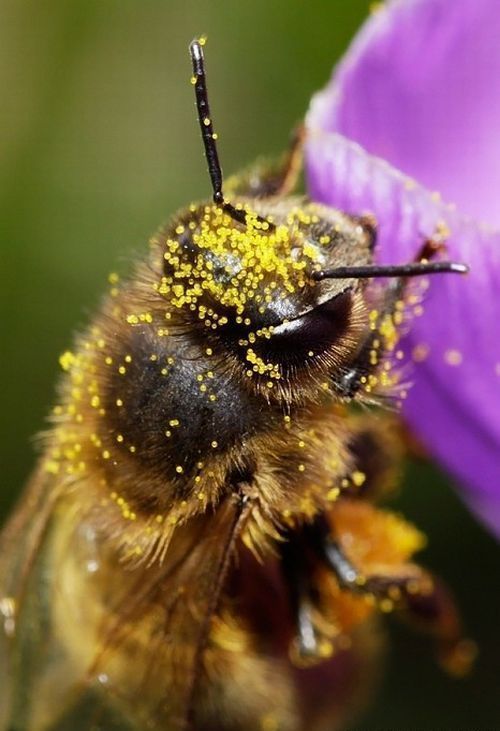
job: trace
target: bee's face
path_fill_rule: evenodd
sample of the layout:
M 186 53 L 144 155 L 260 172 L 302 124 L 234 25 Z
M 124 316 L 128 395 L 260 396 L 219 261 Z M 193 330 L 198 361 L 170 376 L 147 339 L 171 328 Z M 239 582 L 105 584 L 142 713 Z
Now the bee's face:
M 225 212 L 213 204 L 194 206 L 157 240 L 163 259 L 159 293 L 167 300 L 175 318 L 194 327 L 203 341 L 220 344 L 241 362 L 246 375 L 253 383 L 270 390 L 284 383 L 305 368 L 310 372 L 316 364 L 323 373 L 339 362 L 344 352 L 351 352 L 359 329 L 359 301 L 363 285 L 354 280 L 329 280 L 317 283 L 311 276 L 313 272 L 330 267 L 370 263 L 374 232 L 359 221 L 334 210 L 296 198 L 263 205 L 254 200 L 251 209 L 243 198 L 238 203 L 247 212 L 246 224 L 238 224 Z

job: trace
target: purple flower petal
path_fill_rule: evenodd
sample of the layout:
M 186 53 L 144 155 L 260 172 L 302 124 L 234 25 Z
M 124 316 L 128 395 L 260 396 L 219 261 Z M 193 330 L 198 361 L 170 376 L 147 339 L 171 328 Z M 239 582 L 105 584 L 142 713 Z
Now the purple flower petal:
M 483 228 L 440 201 L 437 197 L 381 160 L 370 156 L 357 145 L 334 133 L 323 133 L 311 128 L 308 146 L 308 170 L 312 197 L 353 213 L 374 212 L 378 219 L 380 261 L 393 263 L 411 261 L 425 237 L 432 236 L 439 227 L 447 227 L 450 233 L 447 245 L 451 259 L 469 263 L 472 271 L 465 277 L 454 275 L 436 275 L 431 281 L 422 316 L 414 319 L 405 347 L 416 363 L 413 369 L 414 384 L 403 407 L 407 418 L 433 454 L 466 484 L 466 496 L 487 522 L 500 533 L 500 340 L 498 336 L 500 319 L 500 297 L 495 295 L 500 288 L 500 234 Z
M 495 67 L 500 73 L 500 42 L 495 49 L 490 32 L 500 38 L 500 9 L 490 1 L 408 0 L 391 4 L 368 22 L 328 88 L 314 99 L 308 119 L 309 135 L 306 152 L 311 197 L 355 214 L 372 211 L 379 220 L 379 260 L 402 263 L 413 259 L 423 240 L 444 226 L 450 231 L 447 246 L 450 258 L 470 264 L 469 276 L 439 275 L 433 277 L 422 316 L 415 319 L 404 347 L 414 359 L 413 386 L 403 409 L 407 419 L 431 452 L 464 483 L 464 498 L 498 536 L 500 529 L 500 233 L 482 226 L 376 157 L 370 156 L 360 147 L 333 132 L 337 129 L 355 138 L 372 151 L 420 177 L 431 189 L 442 188 L 447 198 L 459 201 L 462 211 L 472 212 L 500 225 L 500 205 L 492 206 L 497 193 L 500 200 L 500 142 L 493 138 L 493 120 L 500 130 L 500 95 L 487 106 L 483 101 L 484 78 L 488 76 L 492 92 Z
M 368 20 L 335 73 L 319 119 L 314 122 L 322 128 L 344 134 L 433 190 L 439 190 L 446 200 L 456 203 L 464 213 L 500 226 L 500 206 L 497 201 L 500 188 L 500 96 L 498 82 L 500 75 L 500 8 L 497 0 L 397 0 L 382 7 Z

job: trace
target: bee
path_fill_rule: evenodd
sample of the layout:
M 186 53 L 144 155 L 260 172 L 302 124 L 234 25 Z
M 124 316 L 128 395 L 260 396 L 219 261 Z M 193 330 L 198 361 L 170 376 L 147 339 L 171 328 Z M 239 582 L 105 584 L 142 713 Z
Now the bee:
M 375 265 L 376 222 L 368 216 L 353 217 L 294 193 L 301 171 L 302 128 L 279 163 L 256 166 L 224 183 L 208 99 L 202 39 L 190 45 L 197 110 L 214 197 L 178 212 L 150 241 L 149 249 L 126 281 L 110 275 L 111 289 L 95 319 L 60 360 L 64 374 L 39 463 L 20 505 L 2 533 L 0 545 L 0 731 L 49 731 L 63 730 L 318 731 L 340 727 L 361 695 L 378 657 L 377 616 L 390 610 L 413 621 L 436 638 L 440 660 L 458 673 L 471 657 L 456 609 L 445 587 L 411 559 L 425 541 L 418 529 L 376 504 L 394 482 L 400 447 L 395 432 L 385 432 L 380 410 L 359 407 L 383 405 L 398 393 L 398 340 L 405 326 L 412 275 L 467 271 L 464 265 L 432 258 L 439 246 L 427 240 L 415 262 L 391 266 Z

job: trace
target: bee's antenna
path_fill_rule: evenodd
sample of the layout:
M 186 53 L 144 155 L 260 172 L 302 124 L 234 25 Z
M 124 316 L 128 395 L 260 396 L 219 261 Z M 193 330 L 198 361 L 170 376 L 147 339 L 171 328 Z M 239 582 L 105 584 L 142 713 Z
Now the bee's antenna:
M 468 272 L 469 268 L 465 264 L 443 261 L 437 262 L 417 262 L 399 265 L 376 265 L 336 267 L 331 269 L 316 271 L 311 274 L 312 279 L 319 281 L 326 279 L 333 279 L 391 277 L 408 277 L 431 274 L 442 273 L 457 273 L 464 274 Z
M 189 47 L 193 68 L 193 79 L 198 117 L 213 189 L 213 199 L 216 204 L 222 205 L 224 201 L 222 189 L 222 170 L 220 165 L 216 143 L 217 136 L 214 131 L 211 117 L 206 84 L 206 75 L 203 50 L 204 39 L 194 39 Z
M 214 131 L 209 105 L 206 81 L 206 75 L 203 48 L 205 41 L 204 37 L 192 41 L 189 47 L 193 70 L 193 79 L 199 123 L 206 155 L 213 191 L 213 199 L 215 204 L 221 206 L 232 218 L 240 223 L 246 224 L 246 210 L 237 208 L 225 200 L 222 189 L 223 177 L 216 144 L 217 135 Z M 274 228 L 273 224 L 256 215 L 258 222 L 266 222 L 268 230 Z

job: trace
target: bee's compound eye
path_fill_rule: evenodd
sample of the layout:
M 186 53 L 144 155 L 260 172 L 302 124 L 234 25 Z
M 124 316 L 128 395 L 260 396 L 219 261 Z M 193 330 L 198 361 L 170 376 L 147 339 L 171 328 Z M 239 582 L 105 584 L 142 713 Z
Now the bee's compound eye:
M 262 347 L 265 355 L 286 362 L 298 363 L 308 359 L 312 354 L 317 355 L 323 353 L 334 345 L 346 332 L 349 326 L 352 308 L 351 290 L 347 290 L 295 319 L 274 327 L 272 336 L 269 340 L 264 342 Z

